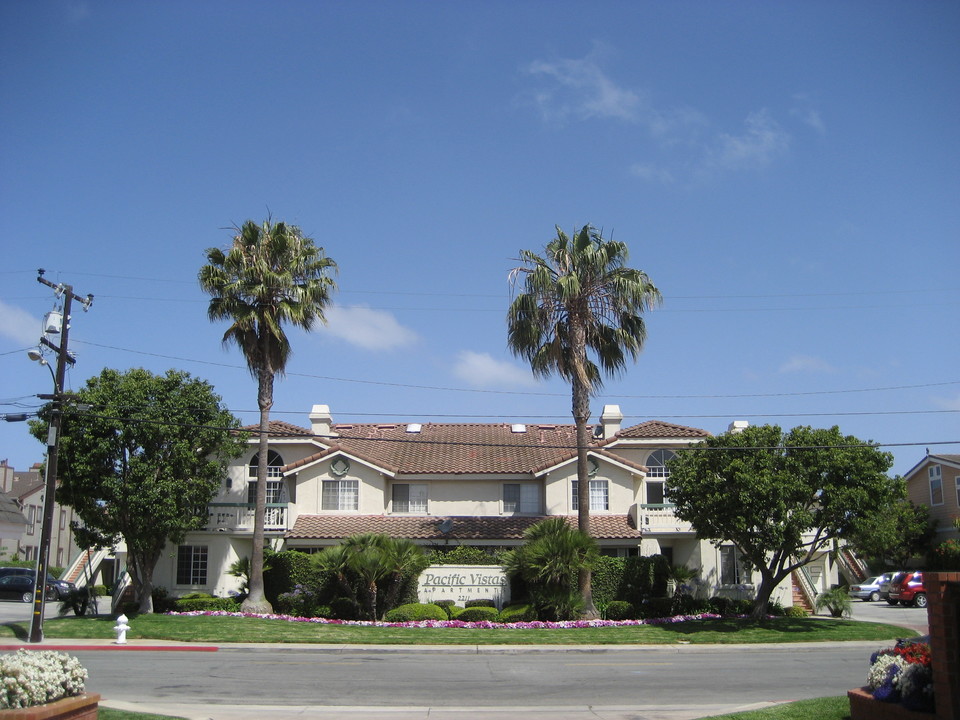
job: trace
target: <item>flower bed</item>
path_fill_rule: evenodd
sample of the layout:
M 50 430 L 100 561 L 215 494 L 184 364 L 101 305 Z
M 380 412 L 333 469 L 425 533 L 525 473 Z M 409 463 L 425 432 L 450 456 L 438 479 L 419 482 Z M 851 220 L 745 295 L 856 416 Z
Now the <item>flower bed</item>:
M 279 614 L 262 614 L 224 611 L 193 611 L 189 612 L 169 612 L 168 615 L 191 616 L 243 617 L 320 624 L 394 628 L 415 628 L 514 629 L 572 629 L 674 624 L 693 620 L 710 619 L 721 619 L 720 614 L 706 613 L 659 618 L 628 620 L 585 620 L 552 622 L 536 621 L 509 623 L 500 623 L 487 621 L 467 622 L 456 620 L 429 620 L 405 622 L 391 622 L 329 619 L 327 618 L 301 617 Z
M 52 651 L 29 651 L 21 649 L 14 654 L 0 656 L 0 679 L 2 683 L 0 690 L 0 709 L 27 708 L 52 703 L 67 697 L 82 695 L 84 691 L 84 682 L 88 675 L 77 659 L 66 654 Z
M 890 703 L 899 703 L 911 710 L 930 712 L 934 711 L 934 701 L 930 646 L 925 643 L 909 643 L 876 652 L 871 657 L 866 686 L 875 700 Z

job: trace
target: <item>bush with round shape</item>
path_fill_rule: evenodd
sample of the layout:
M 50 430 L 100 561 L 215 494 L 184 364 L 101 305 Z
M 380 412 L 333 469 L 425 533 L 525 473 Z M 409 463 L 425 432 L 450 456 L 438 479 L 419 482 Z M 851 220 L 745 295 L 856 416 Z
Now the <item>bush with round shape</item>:
M 464 608 L 481 607 L 496 608 L 496 603 L 491 599 L 482 598 L 480 599 L 475 599 L 469 600 L 464 603 Z
M 448 619 L 447 613 L 443 608 L 431 603 L 411 603 L 402 605 L 387 612 L 384 619 L 388 622 L 417 622 L 425 620 L 436 620 L 440 621 Z
M 498 622 L 499 613 L 495 607 L 479 606 L 473 606 L 464 609 L 461 613 L 459 613 L 456 619 L 465 622 Z
M 612 620 L 620 620 L 633 619 L 637 616 L 635 610 L 632 604 L 626 601 L 612 601 L 606 606 L 605 619 Z
M 532 622 L 538 620 L 537 612 L 534 606 L 529 604 L 515 604 L 503 608 L 499 614 L 498 622 L 505 623 Z
M 803 618 L 808 617 L 808 612 L 803 607 L 799 606 L 791 606 L 784 609 L 784 616 L 788 618 Z

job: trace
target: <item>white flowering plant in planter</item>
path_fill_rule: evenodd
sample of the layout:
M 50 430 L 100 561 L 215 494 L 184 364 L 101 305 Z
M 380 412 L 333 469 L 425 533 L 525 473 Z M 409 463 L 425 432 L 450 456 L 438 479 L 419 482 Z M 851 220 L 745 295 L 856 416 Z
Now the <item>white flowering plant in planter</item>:
M 77 658 L 56 651 L 29 651 L 20 649 L 14 654 L 0 655 L 0 679 L 2 683 L 0 690 L 0 709 L 33 707 L 56 701 L 65 697 L 83 694 L 88 673 Z

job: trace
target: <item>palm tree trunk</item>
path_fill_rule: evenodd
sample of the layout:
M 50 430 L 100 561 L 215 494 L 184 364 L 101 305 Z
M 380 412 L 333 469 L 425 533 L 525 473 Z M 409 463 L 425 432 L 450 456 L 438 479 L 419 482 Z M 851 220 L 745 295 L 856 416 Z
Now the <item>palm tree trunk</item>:
M 572 381 L 573 395 L 573 413 L 575 422 L 577 449 L 578 507 L 578 529 L 586 535 L 590 535 L 590 498 L 588 457 L 589 435 L 587 424 L 589 417 L 589 389 L 576 377 Z M 592 574 L 590 569 L 581 567 L 578 572 L 578 587 L 583 603 L 583 617 L 587 619 L 598 618 L 599 614 L 594 604 L 592 594 Z
M 262 369 L 258 378 L 258 401 L 260 413 L 258 463 L 256 486 L 253 543 L 250 565 L 249 592 L 241 607 L 244 612 L 268 614 L 274 610 L 265 597 L 263 575 L 265 535 L 265 514 L 269 444 L 269 416 L 273 400 L 273 374 Z

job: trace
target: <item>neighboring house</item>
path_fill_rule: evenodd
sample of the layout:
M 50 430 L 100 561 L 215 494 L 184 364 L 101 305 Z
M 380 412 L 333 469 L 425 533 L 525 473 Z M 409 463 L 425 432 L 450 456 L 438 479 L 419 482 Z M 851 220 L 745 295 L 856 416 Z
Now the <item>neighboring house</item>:
M 23 560 L 36 560 L 39 549 L 43 514 L 45 483 L 40 462 L 25 471 L 13 470 L 4 459 L 0 464 L 0 490 L 15 500 L 19 506 L 25 519 L 25 526 L 15 539 L 4 539 L 0 548 L 6 557 L 16 556 Z M 67 568 L 80 552 L 80 548 L 75 544 L 71 524 L 75 516 L 72 508 L 55 503 L 48 565 Z
M 271 421 L 266 520 L 267 540 L 274 548 L 316 552 L 353 534 L 372 532 L 407 538 L 432 549 L 464 545 L 495 548 L 519 546 L 526 528 L 548 516 L 563 516 L 576 525 L 577 487 L 575 430 L 573 424 L 441 423 L 335 424 L 327 406 L 317 405 L 310 414 L 310 429 L 278 421 Z M 623 556 L 662 553 L 674 564 L 684 564 L 700 572 L 699 594 L 749 596 L 759 576 L 752 576 L 731 544 L 719 548 L 698 539 L 689 524 L 676 519 L 668 499 L 669 473 L 665 464 L 675 451 L 708 437 L 704 430 L 657 421 L 621 428 L 623 417 L 618 406 L 609 405 L 592 431 L 590 455 L 591 532 L 606 555 Z M 258 440 L 252 433 L 248 451 L 231 466 L 221 491 L 210 505 L 207 528 L 189 533 L 184 542 L 165 551 L 155 571 L 154 582 L 176 596 L 197 590 L 223 596 L 238 589 L 239 581 L 226 572 L 232 562 L 251 553 Z M 836 570 L 825 557 L 812 566 L 816 589 L 823 590 L 836 581 Z M 791 604 L 791 587 L 784 587 L 773 596 L 786 605 Z
M 926 457 L 905 474 L 908 499 L 918 505 L 929 506 L 931 518 L 937 521 L 937 534 L 935 544 L 951 538 L 960 538 L 960 534 L 953 523 L 960 515 L 960 454 L 930 455 L 928 449 Z

